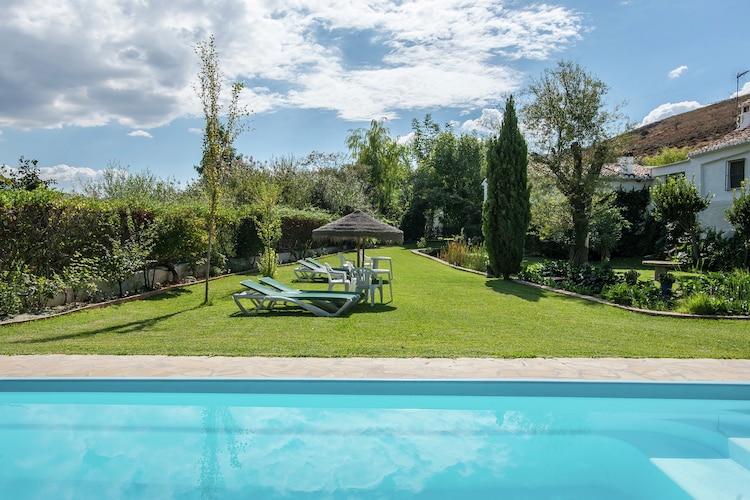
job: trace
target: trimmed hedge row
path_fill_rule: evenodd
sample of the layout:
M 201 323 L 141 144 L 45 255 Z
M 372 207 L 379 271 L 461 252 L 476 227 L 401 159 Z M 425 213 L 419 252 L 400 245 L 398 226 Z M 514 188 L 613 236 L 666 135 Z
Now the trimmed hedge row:
M 0 316 L 11 314 L 42 304 L 41 297 L 48 295 L 46 290 L 39 296 L 40 282 L 60 284 L 54 288 L 64 287 L 82 280 L 82 262 L 87 262 L 86 277 L 121 284 L 122 276 L 113 278 L 111 270 L 123 266 L 145 271 L 159 266 L 172 270 L 173 282 L 177 277 L 175 265 L 182 262 L 197 266 L 205 256 L 207 207 L 203 202 L 188 202 L 156 205 L 152 207 L 132 206 L 45 189 L 30 190 L 0 190 L 0 274 L 4 279 L 0 286 L 0 296 L 30 298 L 2 305 L 6 301 L 0 300 Z M 252 217 L 255 208 L 245 207 L 238 209 L 223 206 L 218 213 L 216 254 L 211 259 L 223 265 L 227 257 L 250 257 L 260 254 L 262 249 Z M 303 254 L 312 246 L 312 230 L 330 221 L 332 216 L 323 212 L 297 210 L 279 207 L 283 235 L 276 251 Z M 144 288 L 154 285 L 145 279 Z

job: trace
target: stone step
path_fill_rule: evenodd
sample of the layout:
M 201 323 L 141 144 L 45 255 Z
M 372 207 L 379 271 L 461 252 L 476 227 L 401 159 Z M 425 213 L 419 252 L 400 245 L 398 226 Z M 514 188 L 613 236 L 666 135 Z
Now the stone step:
M 694 459 L 686 458 L 652 458 L 651 461 L 692 497 L 698 500 L 735 500 L 739 498 L 750 498 L 750 471 L 729 458 Z
M 750 438 L 743 438 L 736 437 L 728 439 L 729 443 L 729 457 L 738 464 L 746 469 L 750 470 Z

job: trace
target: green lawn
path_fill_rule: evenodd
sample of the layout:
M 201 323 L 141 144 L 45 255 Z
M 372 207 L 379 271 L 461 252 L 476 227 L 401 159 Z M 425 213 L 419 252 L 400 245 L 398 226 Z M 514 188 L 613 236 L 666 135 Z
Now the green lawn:
M 738 320 L 686 319 L 647 316 L 539 289 L 453 269 L 399 247 L 371 250 L 368 254 L 392 256 L 395 277 L 393 302 L 373 307 L 361 303 L 343 318 L 320 318 L 302 312 L 261 314 L 257 317 L 241 317 L 230 295 L 243 289 L 238 282 L 251 275 L 230 276 L 211 282 L 211 304 L 203 306 L 203 283 L 171 291 L 149 299 L 27 323 L 0 327 L 0 354 L 41 354 L 45 353 L 337 357 L 347 356 L 390 357 L 663 357 L 750 358 L 750 322 Z M 278 279 L 288 283 L 293 281 L 292 266 L 280 267 Z M 302 288 L 312 288 L 307 284 L 296 284 Z

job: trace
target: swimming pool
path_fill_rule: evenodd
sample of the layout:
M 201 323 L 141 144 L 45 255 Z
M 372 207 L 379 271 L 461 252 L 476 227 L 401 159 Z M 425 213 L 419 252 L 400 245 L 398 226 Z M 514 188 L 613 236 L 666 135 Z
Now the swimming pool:
M 737 498 L 750 496 L 750 385 L 736 384 L 468 381 L 89 379 L 0 379 L 0 488 L 3 498 L 454 498 L 553 498 L 557 499 L 674 498 Z

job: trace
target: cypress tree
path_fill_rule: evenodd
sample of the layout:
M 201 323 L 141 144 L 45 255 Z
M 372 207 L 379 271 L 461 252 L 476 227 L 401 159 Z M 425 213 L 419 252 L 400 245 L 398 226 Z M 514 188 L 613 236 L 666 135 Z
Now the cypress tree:
M 509 279 L 511 274 L 520 272 L 523 257 L 525 236 L 529 226 L 531 217 L 530 206 L 530 190 L 527 179 L 527 144 L 519 129 L 513 97 L 507 99 L 502 125 L 498 136 L 491 139 L 487 153 L 487 197 L 483 207 L 483 231 L 486 249 L 491 267 L 496 276 L 502 275 L 504 279 Z

